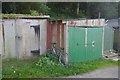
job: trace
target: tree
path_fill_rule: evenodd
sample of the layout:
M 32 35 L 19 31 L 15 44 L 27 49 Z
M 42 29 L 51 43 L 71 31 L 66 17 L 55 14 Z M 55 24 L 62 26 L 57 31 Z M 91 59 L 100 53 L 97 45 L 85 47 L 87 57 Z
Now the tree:
M 47 5 L 46 7 L 46 3 L 42 3 L 32 2 L 3 2 L 2 5 L 2 9 L 3 13 L 12 13 L 25 14 L 29 14 L 32 12 L 29 10 L 34 10 L 38 12 L 40 14 L 47 14 L 48 13 L 50 9 L 49 9 Z
M 92 2 L 94 3 L 89 3 L 89 9 L 88 10 L 89 14 L 86 14 L 92 17 L 90 18 L 98 18 L 99 12 L 101 13 L 101 17 L 104 18 L 109 18 L 107 19 L 112 18 L 117 18 L 118 16 L 118 3 L 114 2 L 106 2 L 108 3 L 104 2 L 97 2 L 99 3 Z

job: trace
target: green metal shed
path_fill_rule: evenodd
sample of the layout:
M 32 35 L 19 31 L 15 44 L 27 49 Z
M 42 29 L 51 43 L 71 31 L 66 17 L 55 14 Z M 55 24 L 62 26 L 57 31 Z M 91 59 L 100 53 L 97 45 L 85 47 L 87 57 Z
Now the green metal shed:
M 65 52 L 67 53 L 66 60 L 67 64 L 68 62 L 71 63 L 82 62 L 84 61 L 93 60 L 97 59 L 102 58 L 103 50 L 104 44 L 103 46 L 104 40 L 104 36 L 103 32 L 104 34 L 103 28 L 105 21 L 104 19 L 85 19 L 81 20 L 77 20 L 67 21 L 65 29 L 65 43 L 66 47 L 65 48 Z

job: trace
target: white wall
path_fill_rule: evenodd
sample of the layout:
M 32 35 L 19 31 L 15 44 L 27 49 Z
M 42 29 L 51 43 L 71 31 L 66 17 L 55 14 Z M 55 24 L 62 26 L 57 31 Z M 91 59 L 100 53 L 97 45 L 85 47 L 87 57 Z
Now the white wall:
M 45 19 L 43 20 L 39 20 L 40 26 L 40 54 L 44 54 L 46 51 L 46 30 L 47 32 L 46 28 L 47 24 L 47 20 Z
M 65 41 L 64 46 L 66 55 L 65 60 L 65 64 L 68 64 L 68 54 L 69 52 L 68 51 L 69 43 L 68 40 L 69 42 L 68 37 L 68 24 L 66 24 L 64 30 L 64 43 Z
M 5 47 L 4 45 L 5 52 L 3 54 L 3 58 L 10 57 L 14 58 L 15 56 L 16 58 L 15 51 L 15 20 L 9 19 L 11 20 L 7 19 L 9 20 L 3 20 L 4 22 L 3 23 L 4 31 L 5 43 Z
M 4 20 L 3 26 L 4 24 L 5 40 L 5 51 L 3 55 L 4 55 L 4 58 L 26 58 L 32 56 L 31 51 L 32 50 L 36 50 L 40 49 L 40 54 L 44 54 L 46 51 L 46 32 L 47 20 L 45 19 L 18 19 L 14 20 L 16 19 L 4 19 L 3 22 Z M 37 38 L 39 37 L 35 35 L 35 32 L 34 28 L 30 27 L 32 25 L 40 25 L 40 39 Z M 2 40 L 3 39 L 0 39 L 0 43 L 3 43 Z M 1 32 L 0 33 L 0 37 L 2 37 L 1 34 Z M 1 46 L 3 45 L 0 45 L 0 49 L 1 51 Z M 0 29 L 1 30 L 1 27 Z
M 0 22 L 0 55 L 2 55 L 3 45 L 3 40 L 2 27 L 2 22 Z

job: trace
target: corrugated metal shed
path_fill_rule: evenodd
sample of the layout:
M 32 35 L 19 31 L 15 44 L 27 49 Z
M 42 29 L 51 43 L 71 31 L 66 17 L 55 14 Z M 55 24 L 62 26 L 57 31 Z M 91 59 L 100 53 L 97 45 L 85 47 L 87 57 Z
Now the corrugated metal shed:
M 64 40 L 62 40 L 64 44 L 63 49 L 64 47 L 64 52 L 66 53 L 65 58 L 65 63 L 67 64 L 69 62 L 80 62 L 88 60 L 92 60 L 97 59 L 102 57 L 103 50 L 103 46 L 105 46 L 101 43 L 103 43 L 103 27 L 105 24 L 104 19 L 87 19 L 83 18 L 85 19 L 80 19 L 64 20 L 48 21 L 47 32 L 47 48 L 51 48 L 51 47 L 50 43 L 52 42 L 56 42 L 58 47 L 62 47 L 60 45 L 61 40 L 60 37 L 61 32 L 60 31 L 60 25 L 63 25 L 62 35 L 63 39 Z M 89 48 L 85 48 L 86 45 L 90 47 Z M 95 46 L 97 47 L 94 47 L 94 43 L 95 41 Z M 88 45 L 87 43 L 88 41 Z
M 107 24 L 105 27 L 104 25 L 104 52 L 107 53 L 111 53 L 109 52 L 113 50 L 114 36 L 114 29 L 113 28 L 108 26 Z
M 114 50 L 119 51 L 120 51 L 120 18 L 117 19 L 114 19 L 108 20 L 106 24 L 111 27 L 114 28 L 114 48 L 113 46 Z
M 79 20 L 63 21 L 63 23 L 66 23 L 65 32 L 65 52 L 67 53 L 66 58 L 66 63 L 71 62 L 80 62 L 89 60 L 93 60 L 101 58 L 103 53 L 104 46 L 103 42 L 104 44 L 104 36 L 103 32 L 104 34 L 103 28 L 105 25 L 105 19 L 81 19 L 83 20 Z

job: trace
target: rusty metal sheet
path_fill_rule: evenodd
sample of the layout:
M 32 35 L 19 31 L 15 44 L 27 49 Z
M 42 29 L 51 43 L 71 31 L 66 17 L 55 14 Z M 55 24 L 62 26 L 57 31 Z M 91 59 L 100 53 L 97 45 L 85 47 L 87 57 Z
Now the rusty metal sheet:
M 70 26 L 104 26 L 105 24 L 105 19 L 86 19 L 84 20 L 77 20 L 73 21 L 75 20 L 69 21 L 67 21 L 67 24 Z

